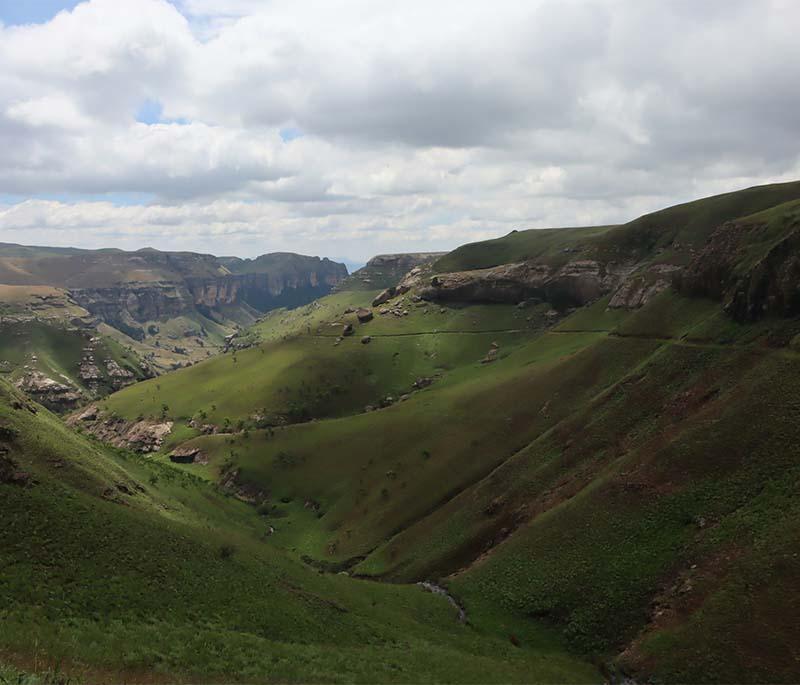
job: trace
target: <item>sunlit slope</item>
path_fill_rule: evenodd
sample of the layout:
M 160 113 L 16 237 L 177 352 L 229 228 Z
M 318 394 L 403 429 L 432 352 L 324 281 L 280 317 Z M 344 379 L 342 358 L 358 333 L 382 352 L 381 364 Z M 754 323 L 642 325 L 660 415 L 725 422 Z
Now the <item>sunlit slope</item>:
M 209 480 L 230 481 L 265 493 L 259 509 L 274 532 L 267 543 L 322 570 L 399 582 L 438 578 L 469 608 L 496 606 L 530 625 L 556 625 L 576 651 L 605 662 L 615 662 L 641 680 L 651 677 L 668 682 L 797 682 L 800 644 L 792 623 L 797 610 L 799 457 L 800 321 L 797 315 L 798 184 L 781 184 L 715 197 L 664 210 L 619 227 L 567 233 L 563 247 L 543 233 L 543 260 L 607 255 L 671 263 L 674 285 L 636 310 L 608 308 L 610 296 L 575 311 L 553 312 L 547 304 L 438 306 L 415 301 L 413 290 L 389 313 L 362 324 L 353 309 L 367 305 L 372 293 L 340 293 L 301 310 L 272 314 L 257 327 L 262 345 L 159 380 L 169 394 L 164 410 L 151 382 L 110 397 L 108 407 L 127 417 L 157 412 L 180 420 L 176 441 L 189 440 L 209 461 L 180 467 Z M 182 424 L 199 408 L 216 422 L 262 409 L 288 420 L 199 438 Z M 462 253 L 471 260 L 494 259 L 506 245 L 479 244 Z M 537 237 L 513 235 L 511 250 Z M 346 323 L 354 334 L 337 341 Z M 299 397 L 304 413 L 291 413 Z
M 0 529 L 2 621 L 0 625 L 0 660 L 30 671 L 69 674 L 91 683 L 127 680 L 287 682 L 409 682 L 432 681 L 467 682 L 594 681 L 594 670 L 565 655 L 554 639 L 496 611 L 475 612 L 470 626 L 460 625 L 449 603 L 416 587 L 377 584 L 336 575 L 325 575 L 287 558 L 266 543 L 264 523 L 251 508 L 184 473 L 123 453 L 113 453 L 71 432 L 59 420 L 0 383 L 0 510 L 4 524 Z M 509 643 L 507 630 L 522 635 L 522 650 Z
M 738 669 L 752 669 L 751 680 L 792 680 L 797 674 L 788 624 L 796 606 L 776 603 L 778 593 L 795 598 L 796 508 L 798 425 L 791 400 L 800 384 L 800 354 L 771 341 L 792 339 L 800 330 L 796 320 L 779 319 L 746 326 L 726 320 L 716 303 L 665 293 L 641 311 L 623 314 L 604 310 L 604 303 L 577 312 L 554 329 L 517 347 L 492 365 L 469 364 L 401 403 L 377 412 L 231 437 L 213 436 L 194 441 L 212 456 L 212 469 L 237 465 L 243 479 L 269 487 L 276 506 L 267 519 L 277 530 L 272 542 L 333 568 L 353 566 L 356 573 L 411 580 L 455 574 L 450 585 L 469 607 L 491 597 L 509 611 L 562 625 L 575 648 L 609 658 L 621 650 L 625 666 L 679 681 L 731 679 Z M 721 629 L 737 610 L 739 597 L 755 612 L 752 623 L 728 634 Z M 756 571 L 771 579 L 769 587 L 746 580 Z M 721 658 L 733 649 L 737 659 Z
M 254 425 L 261 416 L 273 424 L 360 413 L 369 405 L 378 406 L 387 396 L 395 399 L 411 391 L 416 379 L 446 374 L 450 370 L 482 360 L 496 342 L 503 351 L 533 337 L 547 324 L 547 305 L 533 305 L 522 309 L 512 306 L 441 307 L 407 300 L 402 310 L 407 315 L 379 314 L 380 307 L 373 308 L 374 319 L 360 324 L 352 308 L 369 306 L 375 293 L 345 292 L 329 296 L 302 309 L 272 313 L 249 334 L 261 342 L 252 348 L 221 356 L 129 388 L 110 397 L 102 406 L 126 418 L 163 415 L 178 420 L 188 420 L 202 411 L 205 420 L 221 426 L 227 417 L 233 425 L 240 420 Z M 338 341 L 346 324 L 352 325 L 354 333 Z

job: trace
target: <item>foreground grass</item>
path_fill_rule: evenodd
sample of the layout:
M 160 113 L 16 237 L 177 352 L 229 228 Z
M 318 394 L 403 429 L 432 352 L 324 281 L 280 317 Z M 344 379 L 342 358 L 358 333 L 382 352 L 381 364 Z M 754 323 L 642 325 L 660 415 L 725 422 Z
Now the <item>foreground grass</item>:
M 532 633 L 523 648 L 516 648 L 496 624 L 476 618 L 469 626 L 460 625 L 448 603 L 414 586 L 387 585 L 317 572 L 265 543 L 265 524 L 255 511 L 187 473 L 123 452 L 112 452 L 69 431 L 58 419 L 26 402 L 13 389 L 1 385 L 0 420 L 13 460 L 36 481 L 27 487 L 0 483 L 0 507 L 5 525 L 0 530 L 0 659 L 33 674 L 57 673 L 86 682 L 131 681 L 376 682 L 592 682 L 595 669 L 568 655 L 558 641 L 545 633 Z M 2 677 L 17 677 L 7 667 Z

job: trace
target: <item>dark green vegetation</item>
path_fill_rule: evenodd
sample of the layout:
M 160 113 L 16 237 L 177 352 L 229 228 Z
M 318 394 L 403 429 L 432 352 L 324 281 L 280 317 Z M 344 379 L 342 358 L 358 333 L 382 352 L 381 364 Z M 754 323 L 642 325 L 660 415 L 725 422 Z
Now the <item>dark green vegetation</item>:
M 91 682 L 202 680 L 368 682 L 462 681 L 466 682 L 593 681 L 594 669 L 565 654 L 554 636 L 490 608 L 476 612 L 470 626 L 460 625 L 449 603 L 416 587 L 379 584 L 336 575 L 325 575 L 286 556 L 267 543 L 266 525 L 253 508 L 197 478 L 131 453 L 113 451 L 70 431 L 56 418 L 0 381 L 0 489 L 3 519 L 0 535 L 0 656 L 24 671 L 66 675 Z M 511 630 L 526 644 L 519 650 L 507 640 Z
M 360 283 L 294 311 L 273 311 L 247 334 L 258 344 L 125 389 L 101 401 L 98 421 L 77 421 L 86 431 L 148 419 L 175 422 L 162 450 L 146 457 L 111 451 L 72 433 L 46 413 L 7 409 L 14 445 L 35 430 L 21 421 L 44 421 L 99 485 L 50 468 L 46 449 L 17 447 L 39 474 L 36 486 L 1 485 L 10 517 L 30 516 L 0 549 L 83 560 L 78 549 L 93 549 L 92 563 L 43 561 L 37 581 L 22 560 L 3 567 L 0 589 L 25 598 L 9 617 L 15 635 L 45 635 L 50 664 L 80 662 L 91 679 L 106 669 L 177 674 L 212 681 L 216 674 L 253 680 L 486 681 L 560 682 L 599 679 L 586 662 L 658 682 L 798 682 L 800 645 L 795 625 L 800 599 L 800 336 L 796 231 L 800 183 L 747 190 L 671 208 L 617 227 L 524 232 L 461 248 L 434 263 L 435 271 L 480 269 L 520 260 L 562 268 L 578 260 L 598 260 L 601 275 L 632 256 L 649 268 L 666 263 L 673 287 L 650 292 L 633 306 L 608 305 L 620 297 L 613 291 L 581 308 L 557 310 L 535 298 L 514 304 L 436 303 L 420 300 L 414 289 L 370 308 L 377 291 Z M 448 603 L 407 585 L 420 580 L 437 580 L 466 608 L 469 624 L 459 626 Z M 6 636 L 2 643 L 19 668 L 30 668 L 31 651 Z M 172 463 L 169 455 L 177 448 L 198 456 L 193 463 Z M 73 497 L 56 496 L 49 488 L 72 488 Z M 373 319 L 359 322 L 358 307 L 370 309 Z M 46 618 L 62 632 L 44 629 Z

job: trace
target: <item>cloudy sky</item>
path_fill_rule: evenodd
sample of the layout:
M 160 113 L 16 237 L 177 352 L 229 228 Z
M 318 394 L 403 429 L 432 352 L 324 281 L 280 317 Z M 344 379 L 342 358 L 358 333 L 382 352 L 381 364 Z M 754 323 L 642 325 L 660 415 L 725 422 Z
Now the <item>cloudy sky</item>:
M 613 223 L 683 200 L 763 182 L 800 178 L 800 3 L 795 0 L 235 0 L 0 0 L 0 241 L 94 247 L 186 249 L 247 256 L 283 249 L 359 261 L 379 252 L 440 249 L 522 228 Z

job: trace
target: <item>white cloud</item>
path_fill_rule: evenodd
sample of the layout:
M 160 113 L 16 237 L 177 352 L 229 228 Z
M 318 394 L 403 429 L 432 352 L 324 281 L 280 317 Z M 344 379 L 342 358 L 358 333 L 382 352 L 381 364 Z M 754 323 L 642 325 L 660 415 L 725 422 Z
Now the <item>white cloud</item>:
M 17 198 L 70 193 L 75 202 L 28 201 L 0 213 L 0 239 L 136 247 L 146 240 L 159 246 L 250 254 L 276 248 L 364 257 L 373 251 L 445 247 L 519 227 L 619 221 L 667 203 L 751 183 L 789 177 L 798 173 L 800 46 L 793 30 L 800 22 L 800 5 L 784 0 L 645 3 L 634 0 L 504 0 L 491 4 L 459 1 L 293 0 L 90 0 L 42 25 L 0 28 L 0 190 Z M 155 198 L 153 206 L 133 207 L 82 201 L 80 196 L 140 192 Z M 140 124 L 134 119 L 145 101 L 161 103 L 166 123 Z M 279 134 L 291 128 L 302 136 L 286 143 Z

